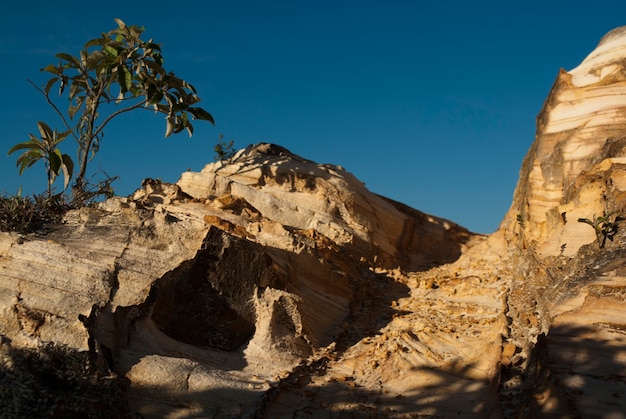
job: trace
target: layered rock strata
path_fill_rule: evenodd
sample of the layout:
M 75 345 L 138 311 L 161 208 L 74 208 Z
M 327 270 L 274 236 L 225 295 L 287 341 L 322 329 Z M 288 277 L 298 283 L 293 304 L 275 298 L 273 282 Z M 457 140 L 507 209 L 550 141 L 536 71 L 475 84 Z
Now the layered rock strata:
M 495 237 L 502 234 L 514 265 L 509 304 L 518 320 L 511 325 L 514 336 L 525 337 L 526 361 L 504 371 L 503 384 L 509 383 L 513 394 L 529 396 L 508 407 L 530 416 L 573 417 L 619 417 L 625 406 L 622 398 L 618 396 L 623 388 L 626 344 L 623 338 L 623 280 L 620 275 L 624 268 L 623 249 L 626 244 L 622 219 L 626 214 L 626 82 L 626 26 L 609 32 L 583 62 L 571 71 L 561 70 L 537 119 L 537 136 L 523 163 L 512 205 Z
M 63 224 L 34 235 L 0 233 L 0 416 L 181 417 L 591 417 L 619 417 L 625 409 L 626 348 L 624 315 L 626 229 L 622 226 L 626 201 L 626 140 L 625 85 L 626 30 L 620 27 L 606 35 L 580 66 L 569 72 L 561 71 L 537 120 L 537 137 L 523 163 L 512 205 L 498 231 L 488 237 L 476 235 L 450 221 L 435 217 L 372 193 L 342 167 L 314 163 L 273 144 L 257 144 L 240 151 L 230 160 L 208 164 L 200 173 L 186 172 L 175 185 L 149 179 L 130 197 L 109 199 L 98 207 L 68 212 Z
M 233 215 L 229 221 L 246 228 L 246 233 L 262 244 L 285 247 L 284 243 L 273 243 L 272 233 L 266 234 L 264 222 L 304 232 L 315 232 L 331 241 L 345 252 L 371 266 L 412 270 L 423 270 L 432 266 L 455 260 L 460 255 L 461 247 L 469 238 L 468 231 L 449 221 L 420 212 L 401 204 L 369 192 L 362 183 L 340 167 L 331 165 L 319 165 L 291 153 L 282 147 L 271 144 L 262 144 L 240 151 L 232 161 L 209 164 L 199 173 L 185 172 L 177 183 L 184 192 L 197 200 L 213 202 L 220 214 L 225 210 Z
M 339 167 L 317 164 L 303 159 L 276 145 L 260 144 L 241 151 L 232 161 L 210 164 L 201 174 L 185 173 L 178 184 L 166 184 L 148 178 L 132 197 L 111 199 L 97 207 L 70 212 L 63 223 L 42 236 L 4 235 L 0 284 L 2 288 L 2 334 L 10 337 L 12 344 L 35 349 L 42 341 L 53 341 L 73 350 L 89 351 L 100 372 L 115 374 L 129 381 L 130 406 L 144 415 L 176 414 L 178 404 L 185 404 L 181 411 L 218 412 L 236 417 L 257 409 L 269 390 L 276 387 L 297 365 L 340 339 L 345 348 L 376 330 L 355 328 L 353 322 L 374 299 L 381 322 L 392 315 L 391 300 L 409 289 L 387 276 L 386 267 L 419 271 L 457 259 L 474 235 L 455 223 L 422 213 L 369 192 L 359 181 Z
M 626 52 L 626 30 L 623 26 L 608 33 L 593 52 L 576 68 L 568 72 L 561 70 L 537 119 L 537 138 L 524 160 L 511 208 L 502 223 L 502 228 L 515 234 L 523 233 L 528 244 L 535 242 L 539 257 L 563 255 L 573 257 L 581 246 L 593 242 L 596 238 L 594 230 L 576 221 L 580 218 L 591 219 L 612 214 L 623 209 L 626 197 L 626 100 L 626 70 L 623 63 Z M 520 220 L 524 228 L 520 229 Z

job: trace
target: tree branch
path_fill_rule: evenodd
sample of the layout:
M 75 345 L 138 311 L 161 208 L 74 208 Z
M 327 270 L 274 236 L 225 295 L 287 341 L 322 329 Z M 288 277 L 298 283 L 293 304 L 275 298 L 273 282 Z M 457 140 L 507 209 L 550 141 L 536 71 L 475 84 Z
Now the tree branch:
M 59 109 L 51 99 L 50 99 L 48 94 L 42 89 L 29 79 L 27 78 L 27 82 L 29 83 L 38 91 L 43 95 L 48 103 L 55 111 L 59 116 L 67 129 L 72 132 L 72 135 L 78 140 L 73 130 Z

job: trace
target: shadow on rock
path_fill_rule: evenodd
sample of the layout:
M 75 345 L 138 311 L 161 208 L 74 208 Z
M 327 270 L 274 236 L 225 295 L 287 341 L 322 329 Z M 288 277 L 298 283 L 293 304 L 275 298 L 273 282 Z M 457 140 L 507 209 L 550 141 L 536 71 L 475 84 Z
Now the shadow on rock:
M 100 418 L 134 418 L 138 416 L 131 413 L 127 399 L 124 380 L 111 376 L 101 376 L 88 352 L 75 350 L 51 343 L 43 345 L 36 349 L 14 347 L 8 338 L 0 337 L 0 418 L 77 418 L 81 417 Z
M 590 327 L 561 325 L 553 328 L 547 338 L 548 365 L 550 374 L 548 382 L 550 392 L 542 394 L 546 399 L 536 409 L 543 413 L 550 413 L 560 407 L 574 417 L 622 417 L 626 409 L 626 337 L 624 324 L 619 325 L 598 323 Z

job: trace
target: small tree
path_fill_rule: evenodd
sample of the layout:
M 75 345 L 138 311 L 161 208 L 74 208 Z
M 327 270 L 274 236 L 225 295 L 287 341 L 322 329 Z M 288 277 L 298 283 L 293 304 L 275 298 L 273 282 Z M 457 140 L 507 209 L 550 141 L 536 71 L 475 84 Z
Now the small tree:
M 51 174 L 58 174 L 58 161 L 53 155 L 59 155 L 56 145 L 70 134 L 77 141 L 77 172 L 73 188 L 74 199 L 85 196 L 87 165 L 99 149 L 104 133 L 103 129 L 113 119 L 123 113 L 138 109 L 150 109 L 165 115 L 166 123 L 165 137 L 187 130 L 190 136 L 194 133 L 191 120 L 198 119 L 214 123 L 213 116 L 202 108 L 192 106 L 200 101 L 193 86 L 164 69 L 160 46 L 151 40 L 143 42 L 140 38 L 144 28 L 136 26 L 127 26 L 119 19 L 114 19 L 119 27 L 87 42 L 78 57 L 63 53 L 55 55 L 60 59 L 59 65 L 49 65 L 42 70 L 53 75 L 44 86 L 40 87 L 28 80 L 45 98 L 59 116 L 67 131 L 62 138 L 58 137 L 53 149 L 42 147 L 45 160 L 50 162 Z M 58 84 L 59 96 L 67 95 L 69 102 L 67 118 L 51 98 L 52 88 Z M 18 160 L 21 173 L 25 167 L 30 167 L 41 157 L 38 153 L 26 151 Z M 34 150 L 45 140 L 45 132 L 40 139 L 33 137 L 27 142 L 16 145 L 11 151 L 26 148 Z M 61 158 L 66 168 L 70 167 L 68 157 Z
M 222 161 L 230 159 L 236 154 L 236 150 L 234 148 L 234 142 L 235 141 L 231 140 L 227 142 L 223 140 L 223 136 L 224 135 L 220 134 L 217 143 L 214 148 L 215 155 L 214 158 L 215 161 Z
M 67 187 L 72 176 L 73 168 L 73 162 L 69 155 L 60 153 L 62 152 L 56 146 L 68 136 L 70 132 L 58 133 L 57 130 L 52 130 L 45 122 L 38 121 L 38 127 L 41 137 L 37 138 L 33 134 L 29 134 L 31 140 L 16 145 L 9 150 L 9 155 L 16 151 L 26 149 L 18 158 L 17 163 L 20 175 L 22 174 L 25 168 L 30 167 L 40 160 L 44 160 L 45 169 L 48 181 L 47 192 L 51 196 L 52 185 L 62 170 L 64 177 L 64 189 Z

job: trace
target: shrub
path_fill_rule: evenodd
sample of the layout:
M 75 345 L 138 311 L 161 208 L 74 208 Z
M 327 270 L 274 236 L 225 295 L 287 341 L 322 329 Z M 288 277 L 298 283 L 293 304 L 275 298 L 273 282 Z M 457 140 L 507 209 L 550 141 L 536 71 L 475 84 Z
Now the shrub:
M 51 196 L 47 195 L 35 195 L 31 198 L 18 195 L 4 195 L 0 196 L 0 231 L 11 232 L 16 232 L 24 234 L 30 233 L 41 230 L 48 225 L 60 223 L 65 214 L 71 207 L 65 200 L 66 198 L 62 195 L 55 195 Z

